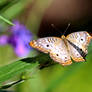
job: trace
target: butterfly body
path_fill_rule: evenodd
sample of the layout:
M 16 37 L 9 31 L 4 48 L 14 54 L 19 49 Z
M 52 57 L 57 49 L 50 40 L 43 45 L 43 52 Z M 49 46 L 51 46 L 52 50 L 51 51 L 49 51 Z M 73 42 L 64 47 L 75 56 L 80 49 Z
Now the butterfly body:
M 57 37 L 51 37 L 39 38 L 38 40 L 34 40 L 30 42 L 30 46 L 39 50 L 45 53 L 49 53 L 50 57 L 55 61 L 58 62 L 63 65 L 63 66 L 72 64 L 72 62 L 71 57 L 74 61 L 78 62 L 83 61 L 85 61 L 86 54 L 89 52 L 87 52 L 87 48 L 89 44 L 89 43 L 92 38 L 86 31 L 80 31 L 82 32 L 78 32 L 72 33 L 65 37 L 66 36 L 62 35 L 61 38 Z

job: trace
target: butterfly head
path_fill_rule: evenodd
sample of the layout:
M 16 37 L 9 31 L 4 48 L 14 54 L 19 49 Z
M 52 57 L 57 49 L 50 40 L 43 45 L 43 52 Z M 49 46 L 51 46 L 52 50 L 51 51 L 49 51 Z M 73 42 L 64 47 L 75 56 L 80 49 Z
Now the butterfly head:
M 65 36 L 63 35 L 60 37 L 63 39 L 65 39 Z

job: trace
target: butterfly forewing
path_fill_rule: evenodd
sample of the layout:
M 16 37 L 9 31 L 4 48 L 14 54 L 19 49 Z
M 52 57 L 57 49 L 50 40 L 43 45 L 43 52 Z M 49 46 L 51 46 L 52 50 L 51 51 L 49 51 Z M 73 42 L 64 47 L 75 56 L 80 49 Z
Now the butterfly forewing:
M 81 31 L 83 32 L 77 32 L 69 34 L 66 38 L 67 40 L 67 42 L 68 46 L 67 44 L 69 51 L 69 52 L 73 60 L 77 62 L 84 61 L 85 61 L 86 54 L 88 53 L 88 50 L 87 50 L 89 43 L 92 38 L 86 31 Z
M 70 65 L 72 62 L 68 51 L 66 46 L 64 42 L 61 38 L 55 37 L 47 37 L 43 38 L 39 38 L 41 39 L 31 41 L 30 44 L 32 47 L 37 49 L 45 53 L 49 53 L 51 58 L 55 61 L 60 63 L 61 64 L 65 66 L 66 65 Z
M 46 53 L 50 52 L 53 44 L 49 41 L 50 39 L 49 40 L 47 36 L 46 38 L 41 38 L 37 40 L 34 40 L 30 42 L 30 46 L 39 50 L 42 52 Z

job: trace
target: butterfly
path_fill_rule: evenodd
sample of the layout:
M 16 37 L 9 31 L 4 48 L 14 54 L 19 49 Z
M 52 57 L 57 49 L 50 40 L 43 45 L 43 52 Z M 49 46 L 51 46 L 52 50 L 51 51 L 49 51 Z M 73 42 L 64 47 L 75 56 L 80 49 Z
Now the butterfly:
M 33 40 L 28 44 L 32 47 L 40 51 L 45 53 L 49 53 L 50 57 L 55 61 L 59 63 L 64 66 L 72 64 L 72 60 L 76 61 L 74 62 L 79 62 L 86 61 L 85 58 L 88 52 L 88 46 L 92 38 L 92 37 L 88 32 L 84 31 L 79 31 L 81 32 L 75 32 L 70 34 L 65 37 L 66 36 L 62 35 L 61 38 L 57 37 L 48 37 L 40 38 L 37 40 Z

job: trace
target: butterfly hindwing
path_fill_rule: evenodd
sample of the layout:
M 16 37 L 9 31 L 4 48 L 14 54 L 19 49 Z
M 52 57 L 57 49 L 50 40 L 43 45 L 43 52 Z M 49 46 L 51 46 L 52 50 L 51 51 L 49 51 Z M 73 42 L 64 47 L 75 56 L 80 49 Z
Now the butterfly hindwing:
M 81 49 L 69 41 L 67 41 L 67 42 L 69 53 L 74 61 L 78 62 L 83 61 L 85 61 L 85 58 L 86 54 L 82 54 L 83 50 L 82 52 L 82 49 Z
M 66 46 L 64 42 L 61 38 L 55 37 L 46 37 L 44 38 L 39 38 L 41 39 L 31 41 L 30 44 L 32 47 L 37 49 L 45 53 L 49 53 L 51 58 L 55 61 L 58 62 L 64 66 L 66 65 L 70 65 L 72 62 L 69 54 Z
M 89 43 L 92 38 L 86 31 L 81 31 L 83 32 L 77 32 L 69 34 L 66 38 L 67 40 L 67 42 L 68 46 L 67 44 L 69 51 L 69 52 L 73 60 L 77 62 L 84 61 L 85 61 L 85 58 L 88 52 L 87 48 L 88 48 Z

